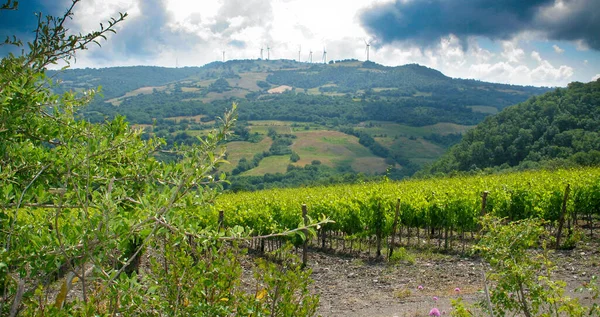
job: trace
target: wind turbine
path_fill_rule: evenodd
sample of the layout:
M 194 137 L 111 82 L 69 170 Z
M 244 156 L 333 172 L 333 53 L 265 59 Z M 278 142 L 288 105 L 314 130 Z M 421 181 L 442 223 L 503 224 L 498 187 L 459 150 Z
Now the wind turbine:
M 298 62 L 301 62 L 301 44 L 299 47 L 299 52 L 298 50 L 299 55 Z
M 222 51 L 223 57 L 223 62 L 225 62 L 225 51 Z
M 325 47 L 324 47 L 323 51 L 323 55 L 322 60 L 325 65 L 327 62 L 327 53 Z
M 364 41 L 366 45 L 366 53 L 367 57 L 366 61 L 369 61 L 369 55 L 370 47 L 370 43 L 365 40 Z
M 271 47 L 267 46 L 267 60 L 270 60 L 270 48 Z
M 263 60 L 263 50 L 264 50 L 261 46 L 260 51 L 260 59 Z
M 313 53 L 311 49 L 309 52 L 309 63 L 312 63 L 312 57 Z

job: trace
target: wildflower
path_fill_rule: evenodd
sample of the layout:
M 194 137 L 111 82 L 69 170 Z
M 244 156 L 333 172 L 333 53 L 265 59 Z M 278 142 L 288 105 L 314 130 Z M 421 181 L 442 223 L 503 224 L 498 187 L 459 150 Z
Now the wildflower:
M 437 301 L 438 299 L 437 295 L 436 297 L 435 295 L 433 298 L 434 301 Z
M 423 286 L 421 285 L 419 285 L 418 288 L 418 290 L 423 290 Z
M 460 288 L 457 287 L 453 290 L 457 293 L 460 293 L 461 289 L 460 291 Z
M 440 311 L 436 308 L 432 308 L 429 313 L 429 316 L 441 316 Z

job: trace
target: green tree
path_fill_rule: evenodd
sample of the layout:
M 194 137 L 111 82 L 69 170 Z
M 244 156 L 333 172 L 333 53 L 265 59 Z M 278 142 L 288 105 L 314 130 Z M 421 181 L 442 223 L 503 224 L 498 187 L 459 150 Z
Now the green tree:
M 83 50 L 114 32 L 115 26 L 127 17 L 122 13 L 98 31 L 87 34 L 70 34 L 63 24 L 73 16 L 73 9 L 81 0 L 72 0 L 70 7 L 62 17 L 40 16 L 35 38 L 19 56 L 10 54 L 0 62 L 0 212 L 0 316 L 27 315 L 234 315 L 260 316 L 271 310 L 269 302 L 257 300 L 257 294 L 244 292 L 240 287 L 240 257 L 243 253 L 234 242 L 245 233 L 241 227 L 235 227 L 225 232 L 217 230 L 210 203 L 218 193 L 224 176 L 213 175 L 216 168 L 223 161 L 225 150 L 219 143 L 228 137 L 235 120 L 235 106 L 220 120 L 220 127 L 191 145 L 181 144 L 166 152 L 160 149 L 166 142 L 156 137 L 142 138 L 142 130 L 131 129 L 123 117 L 96 124 L 77 118 L 77 111 L 94 97 L 94 90 L 78 95 L 69 91 L 59 96 L 53 93 L 51 79 L 46 78 L 46 67 L 62 62 L 70 63 L 76 51 Z M 285 288 L 279 295 L 294 299 L 277 305 L 301 301 L 315 302 L 304 290 L 310 281 L 305 273 L 296 283 Z M 284 278 L 295 270 L 281 270 L 268 266 L 269 275 Z M 81 295 L 68 300 L 68 290 L 77 287 Z M 172 156 L 172 160 L 159 161 L 154 157 L 158 154 Z M 16 38 L 5 41 L 6 45 L 24 45 Z M 9 0 L 1 8 L 16 8 L 16 3 Z M 314 315 L 316 304 L 311 304 L 305 315 Z M 55 286 L 57 279 L 61 286 L 58 292 Z

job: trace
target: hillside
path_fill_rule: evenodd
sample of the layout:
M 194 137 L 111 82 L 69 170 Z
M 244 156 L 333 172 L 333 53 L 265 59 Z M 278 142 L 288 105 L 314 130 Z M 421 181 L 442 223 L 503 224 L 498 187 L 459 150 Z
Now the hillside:
M 336 120 L 355 122 L 370 120 L 383 120 L 419 126 L 444 122 L 463 124 L 473 124 L 482 120 L 487 114 L 497 112 L 505 107 L 525 100 L 530 96 L 542 93 L 549 89 L 488 83 L 472 80 L 452 79 L 435 70 L 414 64 L 395 67 L 387 67 L 370 62 L 344 61 L 327 64 L 300 63 L 287 60 L 266 61 L 262 60 L 240 60 L 223 63 L 216 62 L 200 67 L 172 68 L 148 67 L 121 67 L 101 69 L 75 69 L 57 73 L 53 71 L 48 73 L 63 82 L 57 90 L 77 90 L 102 86 L 103 97 L 97 99 L 85 114 L 95 119 L 95 112 L 110 116 L 119 113 L 127 116 L 131 123 L 151 123 L 153 118 L 158 119 L 174 116 L 203 114 L 212 117 L 220 115 L 223 105 L 234 99 L 240 103 L 240 120 L 295 120 L 307 122 Z M 281 94 L 269 93 L 269 89 L 287 85 L 295 93 Z
M 435 70 L 414 64 L 387 68 L 372 62 L 360 62 L 355 60 L 333 61 L 328 64 L 299 63 L 291 60 L 238 60 L 211 63 L 201 67 L 171 68 L 149 67 L 124 67 L 101 69 L 81 69 L 49 73 L 62 82 L 55 91 L 76 90 L 101 86 L 102 94 L 80 113 L 91 122 L 101 122 L 118 114 L 126 116 L 128 121 L 166 139 L 169 146 L 176 143 L 193 143 L 215 125 L 215 120 L 234 102 L 238 103 L 239 126 L 244 128 L 228 146 L 231 165 L 222 168 L 226 172 L 245 177 L 261 177 L 266 174 L 291 172 L 289 166 L 302 168 L 316 161 L 321 162 L 318 175 L 329 178 L 340 173 L 380 174 L 391 168 L 393 178 L 411 175 L 423 165 L 434 161 L 444 153 L 448 147 L 460 140 L 461 134 L 490 115 L 549 89 L 498 84 L 450 78 Z M 278 126 L 291 135 L 286 141 L 286 151 L 271 151 L 275 140 L 267 135 L 268 129 Z M 291 161 L 292 153 L 300 154 L 300 159 Z M 346 136 L 324 137 L 341 132 Z M 334 170 L 321 171 L 327 167 Z
M 527 167 L 554 165 L 600 165 L 600 80 L 586 84 L 574 82 L 564 89 L 558 89 L 540 96 L 532 97 L 525 102 L 508 108 L 498 114 L 487 118 L 475 128 L 466 133 L 461 142 L 454 146 L 437 162 L 427 170 L 431 173 L 446 173 L 452 171 L 466 171 L 494 167 L 502 169 L 516 166 Z

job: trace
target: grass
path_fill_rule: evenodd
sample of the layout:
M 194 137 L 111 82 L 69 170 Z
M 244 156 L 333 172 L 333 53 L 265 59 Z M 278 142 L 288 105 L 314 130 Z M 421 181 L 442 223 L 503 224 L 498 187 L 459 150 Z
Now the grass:
M 419 127 L 410 126 L 391 122 L 377 121 L 361 122 L 356 128 L 357 130 L 361 130 L 371 135 L 387 135 L 387 137 L 401 136 L 410 137 L 423 137 L 434 133 L 444 135 L 452 133 L 463 133 L 474 126 L 469 126 L 450 123 L 437 123 L 437 124 Z M 369 127 L 369 123 L 373 123 L 373 127 Z
M 248 72 L 239 74 L 241 78 L 227 79 L 228 83 L 233 87 L 237 87 L 251 91 L 258 91 L 262 89 L 256 85 L 257 82 L 261 81 L 265 81 L 269 73 Z
M 146 94 L 152 94 L 155 89 L 158 91 L 163 91 L 167 89 L 167 86 L 159 86 L 155 87 L 142 87 L 132 91 L 128 92 L 124 95 L 120 97 L 115 98 L 105 101 L 112 104 L 115 106 L 119 106 L 125 98 Z
M 265 137 L 262 141 L 258 143 L 254 143 L 241 141 L 236 141 L 227 143 L 226 148 L 227 146 L 228 161 L 232 164 L 226 164 L 221 166 L 220 170 L 228 172 L 232 170 L 237 165 L 239 161 L 242 157 L 246 157 L 248 159 L 252 159 L 255 154 L 268 150 L 272 142 L 271 138 Z
M 337 131 L 314 130 L 304 131 L 296 132 L 297 138 L 291 148 L 300 155 L 300 160 L 295 165 L 302 166 L 309 164 L 314 160 L 319 160 L 323 164 L 334 167 L 347 165 L 360 172 L 369 173 L 377 173 L 385 171 L 387 167 L 383 158 L 375 156 L 366 148 L 358 143 L 358 139 L 353 136 L 347 135 Z
M 396 151 L 403 153 L 406 158 L 413 161 L 418 164 L 428 163 L 433 161 L 439 157 L 445 152 L 444 148 L 440 146 L 427 141 L 421 138 L 418 138 L 414 140 L 404 137 L 399 137 L 398 139 L 393 141 L 393 142 L 390 146 L 390 148 Z
M 498 109 L 494 107 L 490 106 L 466 106 L 471 109 L 472 109 L 473 112 L 478 112 L 488 114 L 494 114 L 498 113 Z
M 181 91 L 184 92 L 199 92 L 201 89 L 197 87 L 181 87 Z
M 267 173 L 275 174 L 276 173 L 285 173 L 289 164 L 291 164 L 290 158 L 287 154 L 283 156 L 270 156 L 263 159 L 257 167 L 245 172 L 240 175 L 245 176 L 261 176 Z
M 241 142 L 239 141 L 227 143 L 228 160 L 231 164 L 221 166 L 221 171 L 232 171 L 243 156 L 250 160 L 255 154 L 268 150 L 272 142 L 270 138 L 266 136 L 270 128 L 281 134 L 292 134 L 297 137 L 291 146 L 292 150 L 299 154 L 300 160 L 294 163 L 289 161 L 289 156 L 278 156 L 265 159 L 258 166 L 242 175 L 261 175 L 268 173 L 285 172 L 289 164 L 302 167 L 318 159 L 322 164 L 335 168 L 343 166 L 350 166 L 355 171 L 367 174 L 384 173 L 388 166 L 383 158 L 373 155 L 369 149 L 358 143 L 358 138 L 336 131 L 327 130 L 327 127 L 313 123 L 276 120 L 253 120 L 248 122 L 251 133 L 266 135 L 260 143 Z M 361 123 L 355 128 L 376 136 L 376 141 L 395 152 L 402 153 L 406 158 L 419 165 L 423 165 L 434 161 L 445 152 L 444 148 L 426 140 L 422 137 L 434 133 L 442 134 L 455 133 L 462 133 L 472 127 L 450 123 L 440 123 L 433 125 L 421 127 L 414 127 L 390 122 L 372 121 L 373 127 L 366 127 L 370 122 Z M 168 119 L 178 122 L 183 119 L 198 122 L 203 115 L 191 117 L 172 117 Z M 189 135 L 203 135 L 206 131 L 187 130 Z M 308 124 L 309 130 L 304 129 Z
M 180 121 L 185 119 L 190 121 L 191 122 L 200 123 L 201 118 L 206 117 L 205 115 L 197 115 L 195 116 L 180 116 L 170 117 L 166 117 L 165 120 L 171 120 L 175 122 L 175 123 L 179 123 Z
M 245 98 L 245 97 L 248 93 L 248 91 L 243 89 L 233 87 L 231 90 L 222 93 L 210 92 L 205 95 L 207 96 L 203 98 L 185 99 L 181 101 L 183 101 L 200 100 L 205 103 L 209 103 L 213 101 L 218 100 L 233 98 L 233 97 L 238 98 Z
M 416 92 L 416 93 L 412 95 L 415 97 L 431 97 L 432 95 L 432 93 L 430 92 Z
M 399 89 L 397 88 L 387 88 L 375 87 L 377 88 L 373 88 L 374 93 L 375 92 L 390 91 L 396 91 Z

